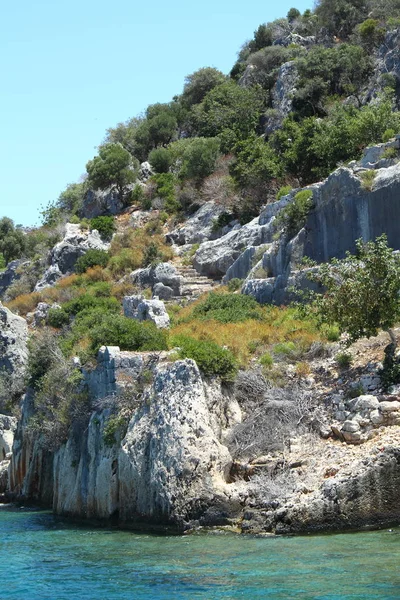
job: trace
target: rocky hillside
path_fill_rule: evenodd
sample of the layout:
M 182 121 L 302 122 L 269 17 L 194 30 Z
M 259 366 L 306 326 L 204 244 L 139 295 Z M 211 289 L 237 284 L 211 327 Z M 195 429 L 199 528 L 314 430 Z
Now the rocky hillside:
M 397 317 L 400 176 L 399 47 L 400 6 L 393 0 L 344 3 L 320 0 L 314 12 L 291 10 L 286 18 L 260 26 L 242 49 L 229 76 L 207 67 L 187 77 L 182 94 L 169 103 L 151 105 L 144 115 L 110 129 L 96 157 L 87 163 L 87 180 L 70 186 L 43 213 L 43 227 L 24 232 L 6 218 L 0 219 L 0 441 L 0 493 L 10 500 L 40 503 L 63 515 L 116 522 L 123 527 L 172 527 L 181 531 L 203 526 L 229 526 L 243 532 L 300 532 L 364 527 L 398 522 L 400 401 L 398 357 L 385 332 L 375 336 L 380 326 L 389 331 Z M 371 243 L 385 233 L 392 274 L 380 270 L 375 289 L 388 280 L 387 305 L 394 306 L 392 315 L 368 313 L 358 331 L 344 312 L 322 315 L 317 299 L 329 296 L 321 265 L 337 258 L 366 270 L 369 264 L 350 255 L 359 252 L 358 239 Z

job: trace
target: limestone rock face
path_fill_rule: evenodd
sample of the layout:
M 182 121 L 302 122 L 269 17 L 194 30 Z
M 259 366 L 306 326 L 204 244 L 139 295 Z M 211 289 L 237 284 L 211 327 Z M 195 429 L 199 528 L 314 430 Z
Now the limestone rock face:
M 306 271 L 300 268 L 303 257 L 307 256 L 317 263 L 326 262 L 333 258 L 343 258 L 347 251 L 354 253 L 356 239 L 373 240 L 383 233 L 387 233 L 389 245 L 396 250 L 400 250 L 400 207 L 397 201 L 400 190 L 400 163 L 393 164 L 382 158 L 383 153 L 387 147 L 398 147 L 399 139 L 391 142 L 366 149 L 360 163 L 352 163 L 350 168 L 340 167 L 325 180 L 304 189 L 312 191 L 313 207 L 308 216 L 304 227 L 292 238 L 282 234 L 277 241 L 273 239 L 276 232 L 275 217 L 292 201 L 299 190 L 293 190 L 277 202 L 269 205 L 261 212 L 260 216 L 236 231 L 232 231 L 218 239 L 203 242 L 195 254 L 193 265 L 199 273 L 212 277 L 222 277 L 226 283 L 233 278 L 245 279 L 243 292 L 254 296 L 259 302 L 280 304 L 289 302 L 294 299 L 291 289 L 296 286 L 302 290 L 313 289 L 316 285 L 308 280 Z M 364 188 L 360 174 L 366 168 L 373 168 L 377 172 L 371 189 Z
M 79 224 L 75 224 L 67 223 L 66 230 L 63 240 L 54 246 L 50 254 L 51 265 L 46 271 L 42 279 L 36 284 L 35 291 L 39 291 L 45 287 L 50 286 L 62 276 L 73 271 L 76 263 L 78 259 L 91 249 L 108 250 L 110 244 L 103 242 L 97 230 L 93 230 L 89 232 L 82 231 Z
M 134 513 L 146 515 L 157 520 L 170 520 L 172 515 L 178 522 L 190 520 L 197 512 L 201 513 L 212 504 L 218 505 L 228 500 L 226 479 L 232 462 L 227 448 L 222 446 L 213 430 L 203 382 L 196 364 L 190 360 L 185 360 L 159 371 L 144 406 L 136 414 L 131 421 L 121 449 L 119 468 L 121 509 L 123 519 Z M 125 485 L 129 481 L 138 483 L 134 485 Z
M 388 32 L 383 43 L 378 50 L 374 75 L 370 78 L 367 92 L 363 100 L 364 104 L 368 103 L 379 95 L 387 85 L 387 76 L 392 75 L 395 79 L 398 86 L 400 79 L 400 49 L 399 45 L 400 37 L 400 30 L 396 29 Z
M 15 431 L 17 426 L 17 419 L 13 417 L 6 415 L 0 414 L 0 460 L 5 460 L 11 452 L 14 438 Z
M 17 420 L 14 418 L 6 415 L 0 414 L 0 494 L 4 494 L 6 492 L 8 484 L 8 470 L 12 447 L 14 438 L 14 434 L 17 426 Z
M 280 67 L 276 83 L 272 91 L 272 108 L 276 111 L 272 117 L 267 121 L 266 132 L 269 135 L 281 126 L 282 122 L 293 109 L 293 97 L 296 90 L 296 85 L 299 78 L 297 67 L 294 61 L 286 62 Z
M 292 533 L 311 532 L 346 529 L 356 529 L 367 526 L 389 525 L 398 522 L 400 515 L 398 498 L 400 486 L 400 450 L 398 446 L 389 446 L 384 448 L 376 449 L 369 458 L 357 462 L 344 473 L 328 478 L 320 488 L 288 502 L 276 510 L 249 510 L 245 515 L 242 527 L 245 532 L 273 531 L 277 533 Z
M 169 316 L 166 310 L 164 302 L 156 298 L 151 300 L 144 299 L 142 296 L 125 296 L 123 300 L 123 307 L 125 316 L 140 321 L 151 321 L 159 328 L 165 328 L 169 327 L 170 321 Z
M 184 225 L 167 234 L 167 241 L 178 245 L 195 244 L 219 237 L 218 232 L 213 230 L 215 221 L 219 216 L 225 212 L 224 207 L 213 202 L 207 202 L 202 206 L 186 221 Z
M 114 188 L 110 188 L 106 190 L 88 190 L 83 202 L 82 213 L 82 217 L 90 219 L 102 215 L 116 215 L 122 210 L 123 206 L 120 200 L 118 191 Z
M 214 241 L 204 242 L 197 251 L 194 257 L 193 264 L 194 268 L 201 274 L 210 277 L 222 277 L 246 249 L 251 246 L 258 246 L 265 243 L 272 242 L 272 238 L 273 230 L 270 224 L 264 225 L 259 225 L 259 217 L 239 229 L 230 232 L 221 238 Z
M 189 524 L 224 524 L 241 510 L 235 491 L 227 481 L 232 460 L 228 450 L 222 443 L 226 431 L 240 419 L 240 410 L 235 402 L 226 398 L 217 382 L 204 382 L 197 366 L 192 360 L 153 363 L 149 368 L 149 357 L 145 354 L 123 353 L 116 348 L 106 348 L 99 362 L 97 375 L 91 380 L 90 393 L 97 393 L 101 387 L 101 373 L 108 371 L 107 380 L 121 383 L 130 377 L 134 382 L 143 367 L 152 369 L 153 381 L 146 388 L 136 408 L 131 408 L 125 428 L 109 429 L 115 414 L 109 403 L 111 388 L 102 388 L 108 396 L 92 415 L 88 426 L 78 431 L 72 431 L 68 441 L 51 456 L 40 448 L 40 442 L 23 433 L 34 410 L 34 398 L 27 396 L 23 405 L 23 417 L 18 426 L 10 472 L 9 490 L 14 497 L 40 500 L 52 505 L 55 513 L 85 518 L 107 519 L 117 514 L 120 523 L 128 524 L 140 520 L 157 524 L 168 523 L 183 529 Z
M 25 319 L 14 314 L 10 310 L 3 306 L 0 301 L 0 373 L 3 369 L 10 378 L 10 393 L 20 391 L 23 387 L 23 379 L 25 374 L 28 357 L 27 345 L 28 335 L 28 328 Z
M 18 260 L 14 260 L 9 263 L 4 271 L 0 272 L 0 298 L 3 297 L 8 288 L 21 277 L 18 271 L 19 267 L 29 264 L 29 261 Z

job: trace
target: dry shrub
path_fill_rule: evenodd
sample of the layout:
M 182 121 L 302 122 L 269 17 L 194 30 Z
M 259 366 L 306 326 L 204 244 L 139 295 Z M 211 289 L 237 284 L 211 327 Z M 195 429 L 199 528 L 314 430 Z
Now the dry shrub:
M 201 191 L 204 202 L 213 201 L 223 206 L 230 211 L 237 201 L 238 197 L 237 193 L 235 191 L 234 183 L 231 177 L 224 174 L 214 173 L 205 179 Z
M 284 388 L 277 388 L 268 383 L 261 373 L 254 371 L 243 371 L 238 374 L 235 385 L 235 391 L 236 397 L 245 415 L 243 422 L 233 428 L 229 441 L 229 448 L 233 457 L 243 459 L 252 459 L 258 456 L 284 449 L 292 435 L 302 433 L 311 427 L 313 420 L 312 392 L 297 385 Z
M 147 248 L 151 245 L 155 245 L 157 249 L 160 260 L 167 261 L 172 259 L 173 255 L 171 247 L 166 245 L 162 234 L 151 233 L 145 228 L 140 228 L 134 230 L 126 231 L 122 234 L 113 238 L 110 250 L 111 258 L 109 262 L 109 270 L 114 277 L 120 277 L 142 266 L 146 253 Z
M 112 285 L 111 294 L 113 296 L 120 300 L 122 300 L 125 296 L 132 295 L 139 292 L 137 288 L 132 282 L 128 281 L 122 281 Z
M 98 265 L 90 268 L 86 271 L 84 275 L 84 279 L 90 283 L 109 281 L 113 280 L 112 279 L 110 272 L 106 269 Z
M 37 292 L 32 292 L 32 293 L 20 295 L 5 304 L 11 311 L 17 314 L 21 315 L 25 315 L 35 309 L 37 305 L 42 299 L 41 294 Z
M 260 356 L 270 349 L 272 345 L 281 342 L 293 342 L 296 347 L 295 359 L 297 360 L 306 353 L 314 342 L 320 339 L 320 335 L 314 323 L 297 318 L 290 309 L 273 307 L 265 310 L 265 320 L 258 320 L 252 319 L 237 323 L 221 323 L 216 321 L 191 319 L 191 315 L 195 306 L 202 302 L 202 297 L 200 299 L 181 311 L 175 319 L 176 324 L 171 331 L 172 335 L 181 335 L 191 336 L 197 339 L 213 341 L 223 346 L 227 346 L 234 354 L 241 364 L 246 365 L 252 356 L 251 349 L 256 345 L 256 353 Z
M 81 288 L 75 286 L 69 287 L 56 287 L 51 288 L 47 288 L 41 291 L 41 295 L 42 301 L 46 302 L 50 304 L 55 303 L 62 304 L 71 300 L 83 294 L 85 290 Z
M 70 287 L 78 284 L 80 280 L 80 276 L 76 275 L 77 274 L 74 274 L 67 276 L 60 279 L 56 284 L 58 288 L 61 288 Z

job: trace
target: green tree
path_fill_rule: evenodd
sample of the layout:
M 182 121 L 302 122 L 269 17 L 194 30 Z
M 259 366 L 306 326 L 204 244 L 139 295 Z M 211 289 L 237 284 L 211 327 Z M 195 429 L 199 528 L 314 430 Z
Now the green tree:
M 288 22 L 291 23 L 300 17 L 301 15 L 300 11 L 296 8 L 292 8 L 288 11 L 287 16 Z
M 122 145 L 118 143 L 114 144 L 110 143 L 100 147 L 99 151 L 99 155 L 87 163 L 86 168 L 88 175 L 88 182 L 96 188 L 101 189 L 105 189 L 111 186 L 116 186 L 122 203 L 125 199 L 126 187 L 135 180 L 137 175 L 138 163 Z
M 10 261 L 23 257 L 26 247 L 26 236 L 20 229 L 16 228 L 13 221 L 7 217 L 0 218 L 0 251 L 7 265 Z
M 235 147 L 235 159 L 230 168 L 230 173 L 241 187 L 253 187 L 270 181 L 270 180 L 279 176 L 281 171 L 279 159 L 276 154 L 270 146 L 264 139 L 253 134 L 246 139 L 239 142 Z
M 356 243 L 357 251 L 355 255 L 347 253 L 346 258 L 322 265 L 317 276 L 318 281 L 325 287 L 325 293 L 317 297 L 315 304 L 320 319 L 325 322 L 338 325 L 341 332 L 348 333 L 350 343 L 362 337 L 376 336 L 380 329 L 387 331 L 393 344 L 397 344 L 392 329 L 400 317 L 400 257 L 388 247 L 387 238 L 384 233 L 374 241 L 364 242 L 360 239 Z
M 182 157 L 182 165 L 179 174 L 182 179 L 194 179 L 200 181 L 209 175 L 214 171 L 216 163 L 220 153 L 220 140 L 217 138 L 195 138 L 187 146 L 184 151 Z
M 265 93 L 259 88 L 244 89 L 232 81 L 228 81 L 210 91 L 201 103 L 192 107 L 190 118 L 192 134 L 204 137 L 221 137 L 221 151 L 229 152 L 238 140 L 245 139 L 258 128 L 265 101 Z
M 320 25 L 324 27 L 330 34 L 335 35 L 341 39 L 347 39 L 353 31 L 354 27 L 359 23 L 365 20 L 368 16 L 368 12 L 369 8 L 368 3 L 364 0 L 318 0 L 315 11 L 319 19 Z
M 87 182 L 81 182 L 79 183 L 74 183 L 67 185 L 66 189 L 61 193 L 56 203 L 58 208 L 63 212 L 69 215 L 78 214 L 82 207 L 84 198 L 87 191 Z
M 181 99 L 184 105 L 189 108 L 194 105 L 200 103 L 206 95 L 209 92 L 218 85 L 223 84 L 227 77 L 220 71 L 211 67 L 203 67 L 185 78 L 185 83 Z
M 273 40 L 272 36 L 272 32 L 270 28 L 269 28 L 267 24 L 261 24 L 254 32 L 253 40 L 251 40 L 249 44 L 249 48 L 251 52 L 256 52 L 261 49 L 272 45 Z

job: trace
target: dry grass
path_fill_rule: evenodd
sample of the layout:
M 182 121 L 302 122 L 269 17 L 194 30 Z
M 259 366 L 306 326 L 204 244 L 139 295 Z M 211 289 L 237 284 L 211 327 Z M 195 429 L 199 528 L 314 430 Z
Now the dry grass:
M 5 306 L 14 313 L 21 315 L 25 315 L 30 312 L 34 310 L 39 302 L 42 301 L 41 294 L 36 292 L 33 292 L 28 294 L 22 294 L 18 296 L 14 299 L 6 303 L 5 302 Z
M 191 336 L 196 339 L 213 341 L 222 346 L 226 346 L 231 350 L 242 365 L 247 365 L 251 357 L 259 357 L 269 350 L 273 349 L 274 344 L 285 342 L 293 342 L 297 350 L 296 354 L 300 355 L 307 352 L 313 342 L 321 340 L 321 335 L 318 331 L 316 325 L 312 321 L 301 320 L 293 309 L 287 308 L 269 307 L 264 310 L 264 320 L 248 320 L 243 322 L 226 324 L 211 320 L 199 320 L 190 318 L 193 308 L 202 301 L 200 300 L 181 310 L 175 318 L 176 325 L 171 328 L 171 335 L 181 334 Z

